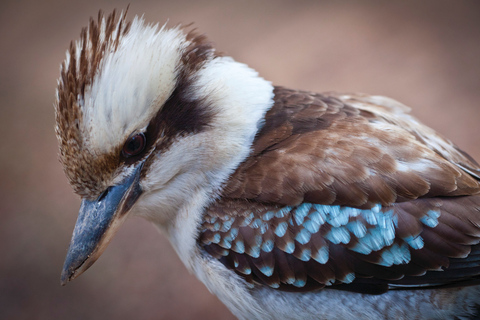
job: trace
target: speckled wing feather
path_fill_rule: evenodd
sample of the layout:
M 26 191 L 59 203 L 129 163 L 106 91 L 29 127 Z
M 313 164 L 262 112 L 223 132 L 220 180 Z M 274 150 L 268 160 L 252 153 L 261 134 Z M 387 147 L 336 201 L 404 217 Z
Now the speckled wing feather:
M 264 125 L 254 141 L 252 154 L 236 171 L 228 182 L 220 200 L 209 207 L 204 217 L 199 243 L 205 250 L 248 280 L 283 290 L 311 290 L 327 286 L 354 291 L 378 293 L 394 287 L 435 286 L 477 280 L 480 274 L 480 190 L 478 178 L 479 167 L 471 158 L 454 145 L 408 115 L 408 109 L 397 102 L 383 97 L 332 94 L 320 95 L 276 87 L 275 92 L 275 105 L 267 114 Z
M 419 199 L 384 207 L 378 205 L 370 209 L 322 205 L 304 203 L 298 206 L 278 206 L 240 200 L 224 200 L 211 207 L 205 217 L 200 243 L 208 252 L 249 280 L 285 290 L 308 290 L 334 285 L 353 284 L 350 289 L 378 292 L 385 290 L 390 286 L 402 287 L 451 284 L 476 278 L 480 275 L 480 216 L 478 210 L 480 206 L 480 195 L 470 197 Z

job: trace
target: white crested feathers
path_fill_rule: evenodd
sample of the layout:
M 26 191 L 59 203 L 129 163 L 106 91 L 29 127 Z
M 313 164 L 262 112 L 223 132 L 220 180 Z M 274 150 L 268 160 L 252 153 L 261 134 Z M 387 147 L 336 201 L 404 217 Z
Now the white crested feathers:
M 92 151 L 98 154 L 107 153 L 115 147 L 123 144 L 127 137 L 134 132 L 144 129 L 153 116 L 169 97 L 175 87 L 177 72 L 182 51 L 188 44 L 184 35 L 179 28 L 167 29 L 163 26 L 160 30 L 157 26 L 145 25 L 143 19 L 136 17 L 133 21 L 129 31 L 122 36 L 116 49 L 110 48 L 103 58 L 99 66 L 99 71 L 90 87 L 86 90 L 84 100 L 80 102 L 83 110 L 84 134 L 86 146 Z M 76 44 L 81 47 L 81 42 Z

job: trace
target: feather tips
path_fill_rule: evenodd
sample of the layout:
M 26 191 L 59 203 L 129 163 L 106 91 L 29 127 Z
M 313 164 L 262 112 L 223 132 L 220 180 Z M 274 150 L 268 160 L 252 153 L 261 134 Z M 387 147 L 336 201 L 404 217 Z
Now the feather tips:
M 480 242 L 480 237 L 466 235 L 451 227 L 452 217 L 448 210 L 458 207 L 457 212 L 465 212 L 458 218 L 452 220 L 457 224 L 462 224 L 464 230 L 471 230 L 480 220 L 480 216 L 471 221 L 469 215 L 479 211 L 480 196 L 473 196 L 476 206 L 462 207 L 464 198 L 452 199 L 420 199 L 387 207 L 376 206 L 370 209 L 320 205 L 307 203 L 293 207 L 281 207 L 238 200 L 221 201 L 208 209 L 199 243 L 216 258 L 229 257 L 227 266 L 243 274 L 251 274 L 252 279 L 275 288 L 298 291 L 302 288 L 317 288 L 334 284 L 349 283 L 363 277 L 363 284 L 370 278 L 383 281 L 395 280 L 397 285 L 402 283 L 401 279 L 407 276 L 410 285 L 415 282 L 409 277 L 417 277 L 417 283 L 424 284 L 423 275 L 434 270 L 447 270 L 451 281 L 455 281 L 455 270 L 449 270 L 450 260 L 468 258 L 473 246 Z M 232 229 L 238 231 L 237 241 L 243 238 L 244 247 L 241 251 L 225 244 L 224 238 L 228 238 Z M 468 262 L 468 268 L 480 268 L 480 261 L 473 256 Z M 425 217 L 438 217 L 436 226 L 423 223 Z M 244 214 L 235 216 L 239 211 Z M 469 271 L 462 270 L 462 275 Z

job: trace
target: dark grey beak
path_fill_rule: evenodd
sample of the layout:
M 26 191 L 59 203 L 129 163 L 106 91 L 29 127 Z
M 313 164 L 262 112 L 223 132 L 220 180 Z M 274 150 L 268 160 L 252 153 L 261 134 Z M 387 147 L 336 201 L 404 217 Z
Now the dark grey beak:
M 120 184 L 107 188 L 96 200 L 92 201 L 83 199 L 66 258 L 61 275 L 61 284 L 64 285 L 69 281 L 77 277 L 85 271 L 96 261 L 106 248 L 108 244 L 125 220 L 128 213 L 142 192 L 139 183 L 140 173 L 144 163 L 141 163 L 134 168 L 131 174 L 124 179 Z

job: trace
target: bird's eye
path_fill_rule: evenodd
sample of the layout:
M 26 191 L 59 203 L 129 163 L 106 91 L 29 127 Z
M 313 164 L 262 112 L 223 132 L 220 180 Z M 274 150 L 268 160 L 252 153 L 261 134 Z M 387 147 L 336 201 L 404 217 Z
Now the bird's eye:
M 127 158 L 130 157 L 135 156 L 142 152 L 143 151 L 145 147 L 146 141 L 145 135 L 142 133 L 137 133 L 137 134 L 130 136 L 127 140 L 123 147 L 122 152 L 123 156 Z

